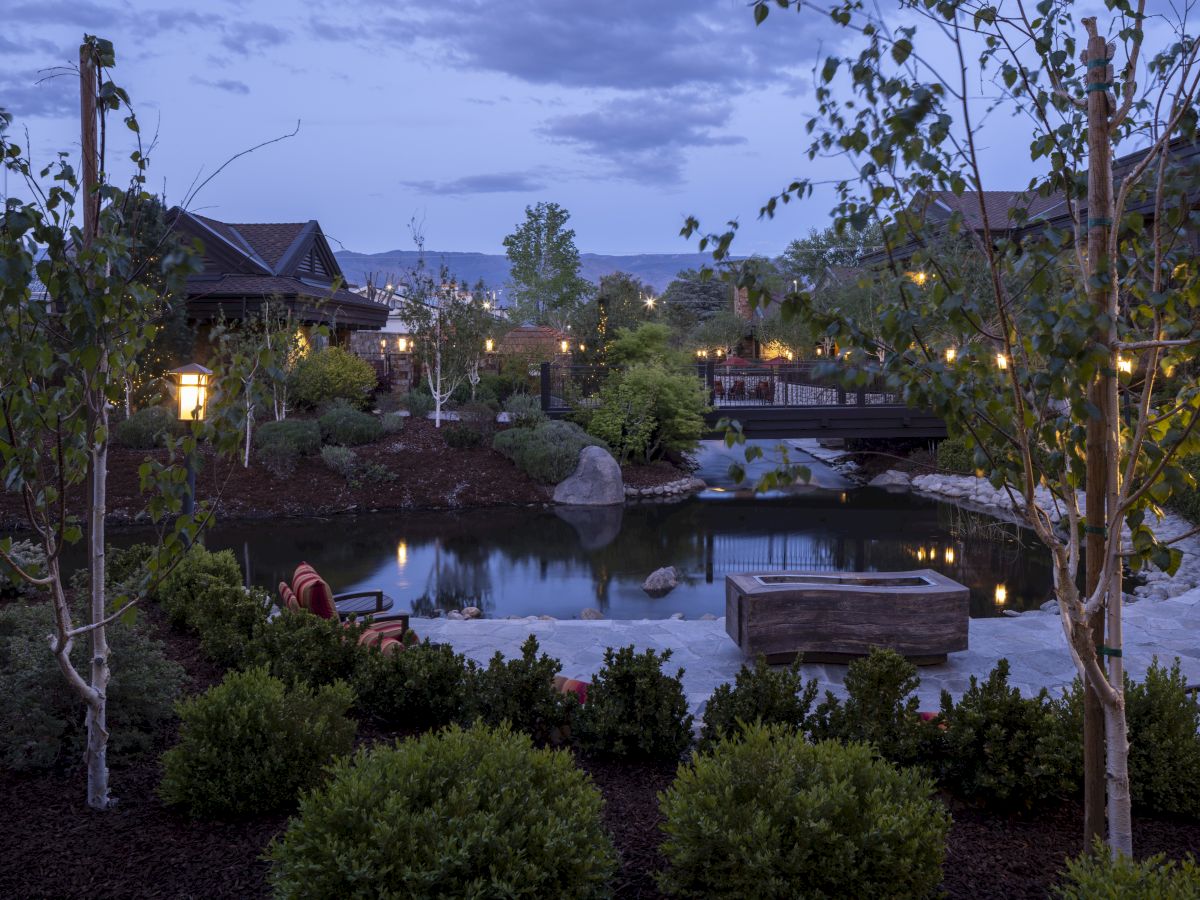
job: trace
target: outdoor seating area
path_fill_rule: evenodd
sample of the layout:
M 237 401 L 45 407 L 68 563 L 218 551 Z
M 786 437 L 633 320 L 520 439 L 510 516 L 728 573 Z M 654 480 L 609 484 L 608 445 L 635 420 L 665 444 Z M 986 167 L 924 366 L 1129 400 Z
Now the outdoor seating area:
M 281 607 L 294 612 L 305 611 L 324 619 L 337 618 L 344 622 L 355 621 L 361 616 L 365 616 L 366 626 L 358 642 L 365 647 L 376 647 L 386 655 L 402 650 L 418 638 L 409 628 L 410 613 L 393 611 L 394 600 L 378 590 L 336 594 L 308 562 L 302 562 L 295 570 L 291 584 L 283 580 L 278 587 Z

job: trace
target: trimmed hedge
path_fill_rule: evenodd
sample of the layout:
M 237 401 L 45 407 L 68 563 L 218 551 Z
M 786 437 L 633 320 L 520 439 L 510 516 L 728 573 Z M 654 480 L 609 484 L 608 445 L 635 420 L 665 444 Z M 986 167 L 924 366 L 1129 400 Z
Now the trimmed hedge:
M 358 754 L 334 765 L 330 783 L 302 798 L 299 814 L 267 852 L 272 862 L 270 878 L 277 898 L 346 897 L 456 897 L 601 898 L 611 896 L 609 884 L 617 868 L 615 851 L 601 821 L 602 796 L 565 752 L 535 749 L 526 735 L 478 726 L 466 731 L 457 727 Z
M 694 754 L 661 799 L 666 838 L 661 848 L 670 866 L 659 878 L 665 893 L 679 897 L 778 900 L 800 897 L 863 897 L 926 898 L 940 885 L 950 816 L 933 795 L 933 783 L 915 769 L 897 769 L 863 744 L 808 743 L 803 735 L 786 726 L 751 726 L 736 738 L 721 739 L 709 754 Z

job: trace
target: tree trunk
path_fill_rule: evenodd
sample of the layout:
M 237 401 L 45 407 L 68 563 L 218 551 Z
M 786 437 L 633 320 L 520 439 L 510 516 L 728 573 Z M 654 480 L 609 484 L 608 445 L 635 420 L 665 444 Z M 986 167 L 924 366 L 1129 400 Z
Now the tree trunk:
M 89 683 L 95 695 L 88 704 L 86 720 L 87 744 L 85 756 L 88 775 L 87 800 L 89 806 L 103 810 L 110 806 L 107 760 L 107 744 L 109 735 L 106 719 L 107 689 L 110 673 L 106 626 L 100 626 L 90 632 L 91 663 Z M 91 455 L 92 473 L 88 515 L 89 525 L 89 573 L 91 596 L 91 622 L 102 622 L 107 615 L 105 581 L 106 568 L 105 541 L 107 443 L 106 439 L 93 445 Z M 96 406 L 91 412 L 99 429 L 106 435 L 108 430 L 108 416 L 106 400 L 102 390 L 95 388 L 92 399 Z M 101 362 L 101 373 L 107 366 Z

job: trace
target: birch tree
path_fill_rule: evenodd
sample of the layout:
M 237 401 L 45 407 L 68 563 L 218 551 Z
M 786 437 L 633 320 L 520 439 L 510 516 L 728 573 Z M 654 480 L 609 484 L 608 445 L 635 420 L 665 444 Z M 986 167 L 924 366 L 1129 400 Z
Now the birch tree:
M 6 196 L 0 228 L 0 439 L 0 458 L 6 488 L 21 495 L 26 522 L 47 556 L 45 574 L 23 571 L 10 555 L 11 538 L 0 542 L 0 553 L 20 577 L 43 590 L 54 610 L 54 630 L 47 643 L 65 678 L 86 706 L 87 804 L 100 810 L 109 807 L 107 688 L 114 662 L 107 639 L 107 627 L 130 612 L 141 597 L 109 594 L 106 582 L 105 521 L 110 405 L 123 402 L 126 377 L 155 332 L 159 287 L 178 287 L 189 269 L 190 257 L 180 246 L 166 246 L 150 256 L 135 251 L 143 223 L 138 213 L 151 199 L 144 190 L 147 159 L 140 147 L 131 154 L 134 172 L 124 191 L 113 186 L 102 155 L 109 113 L 125 112 L 124 125 L 136 135 L 139 129 L 125 92 L 108 78 L 116 59 L 110 42 L 87 35 L 80 48 L 82 159 L 78 173 L 65 153 L 40 170 L 6 133 L 12 116 L 0 109 L 0 155 L 10 183 L 20 183 L 30 200 Z M 141 475 L 153 521 L 164 524 L 180 510 L 185 479 L 181 465 L 146 464 Z M 85 614 L 79 618 L 63 572 L 62 552 L 85 538 L 89 588 Z M 196 520 L 186 516 L 166 531 L 156 566 L 169 566 L 195 532 Z M 70 654 L 77 641 L 90 643 L 85 667 L 74 666 Z M 193 436 L 172 443 L 172 457 L 195 441 Z M 46 288 L 45 298 L 30 290 L 36 277 Z M 68 499 L 83 493 L 82 510 Z
M 844 30 L 849 51 L 820 61 L 806 158 L 842 157 L 849 173 L 834 185 L 835 228 L 881 228 L 883 249 L 874 262 L 894 286 L 890 304 L 875 324 L 818 312 L 803 289 L 788 294 L 786 312 L 808 318 L 853 350 L 851 378 L 886 377 L 911 405 L 933 410 L 974 439 L 977 461 L 1050 552 L 1065 644 L 1099 719 L 1103 770 L 1098 792 L 1087 790 L 1086 831 L 1105 829 L 1112 852 L 1132 853 L 1132 837 L 1122 655 L 1122 566 L 1176 569 L 1180 550 L 1155 536 L 1154 523 L 1174 490 L 1195 481 L 1178 462 L 1198 446 L 1200 387 L 1177 374 L 1200 346 L 1194 322 L 1200 289 L 1192 248 L 1200 177 L 1186 157 L 1197 140 L 1198 45 L 1183 18 L 1155 17 L 1158 46 L 1148 47 L 1144 0 L 1103 0 L 1104 21 L 1075 17 L 1071 0 L 1024 2 L 904 0 L 889 21 L 858 0 L 823 7 L 793 0 L 755 0 L 754 16 L 768 27 L 834 26 Z M 1005 130 L 1021 129 L 1036 175 L 1017 186 L 1005 172 L 986 173 L 979 154 L 985 114 L 1013 116 Z M 947 235 L 973 241 L 985 276 L 983 289 L 972 290 L 936 249 Z M 770 218 L 782 204 L 812 199 L 814 183 L 798 178 L 762 205 L 761 216 Z M 719 261 L 728 259 L 735 229 L 702 237 Z M 1022 190 L 999 211 L 983 191 L 1014 186 Z M 950 198 L 954 214 L 934 222 L 927 213 L 934 197 Z M 752 271 L 736 278 L 761 300 Z M 799 12 L 798 21 L 771 16 L 771 10 Z M 701 225 L 691 218 L 684 234 L 698 233 Z

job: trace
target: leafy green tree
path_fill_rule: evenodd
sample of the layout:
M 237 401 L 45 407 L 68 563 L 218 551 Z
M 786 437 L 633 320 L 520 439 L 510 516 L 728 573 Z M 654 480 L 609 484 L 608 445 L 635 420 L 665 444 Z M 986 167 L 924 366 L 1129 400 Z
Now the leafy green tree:
M 608 347 L 621 330 L 635 328 L 648 321 L 655 321 L 658 317 L 659 304 L 651 288 L 632 275 L 622 272 L 615 272 L 602 277 L 596 294 L 577 307 L 571 318 L 571 334 L 588 349 L 580 353 L 584 359 L 606 360 Z
M 729 285 L 719 278 L 707 277 L 694 270 L 682 270 L 667 287 L 659 299 L 659 306 L 666 320 L 675 332 L 681 336 L 689 334 L 702 323 L 719 312 L 726 311 L 732 312 L 732 295 Z
M 731 309 L 722 309 L 699 323 L 689 334 L 687 342 L 698 350 L 702 350 L 711 353 L 718 351 L 723 355 L 732 354 L 739 343 L 753 334 L 754 326 L 734 313 Z
M 878 249 L 882 242 L 882 233 L 876 224 L 861 229 L 846 225 L 839 229 L 831 225 L 822 230 L 811 228 L 808 236 L 791 241 L 780 256 L 774 261 L 786 290 L 814 289 L 832 268 L 853 268 L 860 265 L 859 259 L 865 254 Z
M 581 276 L 579 252 L 574 243 L 575 231 L 565 227 L 571 214 L 556 203 L 540 202 L 525 209 L 525 220 L 503 241 L 510 266 L 510 281 L 508 287 L 518 319 L 561 328 L 568 322 L 573 311 L 592 288 Z
M 8 195 L 0 225 L 0 408 L 0 466 L 7 489 L 20 494 L 28 526 L 45 555 L 45 571 L 35 573 L 14 565 L 15 574 L 46 593 L 55 615 L 48 648 L 67 683 L 86 707 L 87 803 L 95 809 L 110 807 L 107 701 L 113 654 L 106 632 L 110 623 L 130 614 L 142 595 L 131 587 L 110 591 L 104 547 L 110 406 L 123 400 L 127 378 L 154 335 L 162 290 L 178 289 L 193 263 L 184 249 L 164 244 L 158 253 L 139 252 L 144 212 L 152 199 L 144 192 L 146 159 L 140 148 L 132 154 L 134 173 L 124 191 L 112 185 L 97 136 L 109 112 L 127 111 L 125 123 L 135 135 L 139 130 L 125 91 L 108 79 L 116 58 L 111 43 L 88 34 L 80 47 L 83 148 L 81 173 L 76 172 L 63 152 L 55 163 L 38 171 L 6 133 L 12 116 L 0 109 L 0 154 L 6 174 L 27 188 L 28 202 Z M 141 473 L 152 521 L 163 527 L 182 506 L 184 474 L 181 466 L 147 462 Z M 86 527 L 88 584 L 84 622 L 73 610 L 62 568 L 63 551 L 82 540 Z M 151 562 L 151 575 L 178 558 L 196 530 L 194 518 L 183 517 L 162 536 L 161 551 Z M 85 660 L 72 660 L 72 649 L 82 640 L 90 643 Z M 12 539 L 0 540 L 0 556 L 12 566 Z M 196 442 L 193 434 L 184 441 L 171 440 L 172 456 Z M 36 277 L 45 286 L 46 297 L 34 296 L 31 287 Z M 83 494 L 82 515 L 71 496 Z
M 1105 0 L 1111 19 L 1102 30 L 1094 18 L 1080 18 L 1082 42 L 1069 1 L 1000 14 L 995 7 L 908 0 L 902 6 L 932 25 L 921 36 L 948 43 L 950 70 L 935 70 L 914 26 L 895 27 L 855 3 L 832 11 L 833 20 L 855 34 L 845 56 L 829 56 L 820 70 L 808 157 L 841 152 L 858 176 L 836 184 L 835 227 L 862 229 L 875 222 L 883 234 L 883 265 L 894 299 L 871 325 L 836 315 L 813 315 L 803 291 L 788 306 L 854 349 L 852 378 L 884 377 L 913 405 L 935 411 L 972 438 L 987 459 L 985 470 L 1051 553 L 1056 594 L 1071 658 L 1102 713 L 1105 739 L 1108 842 L 1112 851 L 1130 853 L 1132 842 L 1121 628 L 1123 565 L 1176 570 L 1181 552 L 1155 536 L 1152 524 L 1174 492 L 1195 482 L 1180 462 L 1200 444 L 1200 384 L 1171 380 L 1170 372 L 1194 356 L 1198 340 L 1192 319 L 1200 300 L 1200 280 L 1191 249 L 1193 200 L 1200 188 L 1200 174 L 1174 151 L 1197 141 L 1195 68 L 1200 47 L 1174 20 L 1176 35 L 1154 51 L 1146 45 L 1144 0 Z M 1028 111 L 1029 159 L 1041 169 L 1004 213 L 988 207 L 979 155 L 979 111 L 970 85 L 983 73 L 1001 105 Z M 943 261 L 946 236 L 972 241 L 984 276 L 982 291 Z M 754 15 L 762 23 L 773 9 L 797 9 L 802 17 L 832 12 L 790 0 L 755 0 Z M 810 197 L 814 185 L 798 178 L 762 206 L 769 218 L 780 203 Z M 933 191 L 958 201 L 947 219 L 937 221 L 925 215 Z M 718 260 L 727 259 L 734 231 L 703 237 Z M 761 301 L 752 273 L 739 272 L 736 280 Z M 1113 158 L 1125 147 L 1137 150 L 1114 173 Z M 1120 35 L 1122 53 L 1101 34 Z M 1056 213 L 1036 218 L 1037 203 Z

